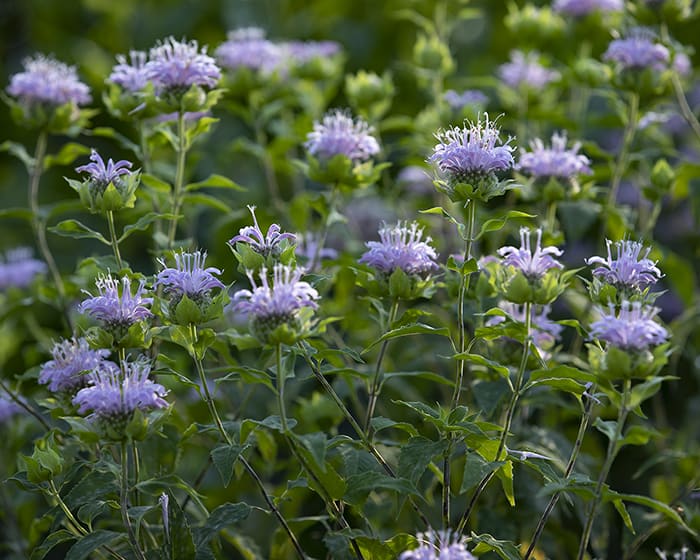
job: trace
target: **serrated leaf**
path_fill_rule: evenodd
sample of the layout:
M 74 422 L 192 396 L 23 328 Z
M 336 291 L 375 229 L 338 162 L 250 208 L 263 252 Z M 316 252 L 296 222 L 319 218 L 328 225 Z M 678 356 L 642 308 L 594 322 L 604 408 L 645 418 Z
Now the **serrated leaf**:
M 195 193 L 197 194 L 188 193 L 183 197 L 183 201 L 186 206 L 191 206 L 195 207 L 200 205 L 209 207 L 225 213 L 232 213 L 233 209 L 226 203 L 210 195 L 203 193 Z
M 406 479 L 400 478 L 394 478 L 382 473 L 370 471 L 352 475 L 346 481 L 346 490 L 344 498 L 349 504 L 361 507 L 364 501 L 371 491 L 387 490 L 396 492 L 402 496 L 410 495 L 419 496 L 419 493 L 413 483 Z
M 521 560 L 522 556 L 518 548 L 512 542 L 508 541 L 499 540 L 488 534 L 479 535 L 471 534 L 471 542 L 477 545 L 471 552 L 478 556 L 478 555 L 493 551 L 501 558 L 505 560 Z
M 66 530 L 58 530 L 48 535 L 41 544 L 34 549 L 30 557 L 30 560 L 41 560 L 56 546 L 64 542 L 71 540 L 74 540 L 78 537 Z
M 479 240 L 486 233 L 499 230 L 503 228 L 509 219 L 516 218 L 534 218 L 537 216 L 520 211 L 512 210 L 500 217 L 487 220 L 481 227 L 479 232 L 475 238 L 475 240 Z
M 555 378 L 566 379 L 571 379 L 580 383 L 595 383 L 597 379 L 596 375 L 571 366 L 563 365 L 558 365 L 551 368 L 540 369 L 532 371 L 530 375 L 530 380 L 534 381 L 542 379 L 551 379 Z
M 111 243 L 100 233 L 92 229 L 78 221 L 73 219 L 69 219 L 58 223 L 57 226 L 49 227 L 48 230 L 60 236 L 78 239 L 88 238 L 95 239 L 106 245 L 111 245 Z
M 213 510 L 209 516 L 203 527 L 199 528 L 195 533 L 196 547 L 199 552 L 200 547 L 205 547 L 220 531 L 244 520 L 249 516 L 252 508 L 247 503 L 226 503 Z
M 224 176 L 216 174 L 212 174 L 206 179 L 202 181 L 186 185 L 185 190 L 189 192 L 196 191 L 202 188 L 218 188 L 229 189 L 239 191 L 243 191 L 247 190 L 230 179 Z
M 44 159 L 44 170 L 54 166 L 59 165 L 65 166 L 70 165 L 80 156 L 89 154 L 91 153 L 91 149 L 84 145 L 73 142 L 69 142 L 62 146 L 62 147 L 58 153 L 54 155 L 47 155 Z
M 465 352 L 466 353 L 459 353 L 452 356 L 453 359 L 466 361 L 470 363 L 481 365 L 496 372 L 504 378 L 508 379 L 510 372 L 507 367 L 486 358 L 478 354 L 473 354 Z
M 216 448 L 211 451 L 212 461 L 221 477 L 224 487 L 228 486 L 233 473 L 234 467 L 237 460 L 244 448 L 239 445 L 224 445 Z
M 96 530 L 77 541 L 69 550 L 65 556 L 65 560 L 82 560 L 86 558 L 97 549 L 104 545 L 109 544 L 120 538 L 124 538 L 124 534 L 114 531 L 100 530 Z
M 475 487 L 489 474 L 504 465 L 504 461 L 487 461 L 476 452 L 469 452 L 466 457 L 461 485 L 460 488 L 460 494 L 468 491 Z
M 403 445 L 399 456 L 398 471 L 397 473 L 400 478 L 404 478 L 416 484 L 423 474 L 434 457 L 445 452 L 449 444 L 447 440 L 433 441 L 421 436 L 417 436 L 410 439 Z
M 131 235 L 137 231 L 143 231 L 147 229 L 149 225 L 159 219 L 170 220 L 177 218 L 176 214 L 164 213 L 149 212 L 138 219 L 135 223 L 127 225 L 123 228 L 122 234 L 116 242 L 120 243 Z

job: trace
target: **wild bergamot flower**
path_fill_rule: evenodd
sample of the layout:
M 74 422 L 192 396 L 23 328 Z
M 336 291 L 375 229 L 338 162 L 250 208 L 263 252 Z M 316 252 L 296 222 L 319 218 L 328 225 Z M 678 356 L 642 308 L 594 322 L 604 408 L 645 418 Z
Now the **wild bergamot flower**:
M 491 121 L 486 113 L 484 120 L 479 119 L 476 123 L 466 123 L 462 128 L 454 127 L 437 133 L 436 137 L 438 141 L 428 161 L 436 165 L 445 181 L 438 181 L 438 188 L 449 196 L 454 201 L 463 201 L 474 198 L 485 200 L 505 192 L 505 184 L 498 181 L 497 173 L 510 170 L 514 164 L 512 153 L 514 148 L 510 144 L 512 137 L 502 142 L 500 136 L 500 129 Z
M 450 531 L 436 531 L 430 530 L 424 533 L 419 533 L 415 536 L 420 543 L 418 547 L 412 550 L 408 550 L 400 554 L 399 560 L 476 560 L 477 557 L 468 552 L 465 539 Z
M 266 38 L 264 30 L 256 27 L 248 27 L 230 31 L 227 35 L 227 40 L 218 47 L 215 52 L 216 59 L 223 68 L 234 71 L 240 68 L 244 68 L 265 73 L 271 72 L 280 66 L 284 56 L 284 49 Z
M 590 325 L 590 338 L 599 340 L 624 351 L 643 351 L 666 342 L 669 336 L 668 331 L 654 320 L 659 311 L 657 307 L 647 306 L 638 301 L 631 302 L 623 301 L 618 309 L 610 303 L 607 313 L 599 309 L 601 318 Z
M 293 233 L 282 233 L 279 225 L 274 223 L 270 225 L 266 234 L 262 232 L 255 216 L 255 206 L 247 206 L 251 213 L 254 226 L 246 226 L 240 229 L 238 234 L 227 242 L 232 246 L 238 243 L 246 244 L 255 252 L 265 257 L 269 255 L 279 255 L 283 248 L 282 242 L 286 240 L 294 242 L 296 237 Z
M 84 338 L 73 338 L 56 342 L 51 351 L 53 359 L 44 363 L 41 367 L 39 375 L 39 383 L 48 385 L 48 389 L 53 392 L 71 392 L 86 385 L 89 378 L 89 375 L 80 375 L 98 367 L 110 354 L 110 350 L 100 349 L 91 349 Z
M 18 404 L 11 400 L 3 394 L 0 394 L 0 424 L 4 423 L 15 415 L 19 413 L 22 409 Z
M 510 52 L 510 62 L 505 63 L 498 68 L 498 75 L 505 84 L 514 89 L 527 88 L 534 90 L 541 90 L 550 83 L 559 79 L 560 75 L 558 72 L 548 69 L 539 62 L 539 53 L 533 51 L 525 53 L 519 50 L 515 50 Z
M 131 281 L 128 276 L 121 277 L 121 282 L 110 275 L 97 277 L 96 284 L 99 295 L 94 296 L 85 290 L 85 294 L 91 296 L 79 305 L 80 313 L 86 313 L 101 322 L 107 329 L 126 329 L 134 323 L 150 318 L 152 314 L 148 307 L 153 301 L 151 297 L 144 297 L 145 289 L 145 280 L 140 280 L 135 293 L 131 293 Z M 119 287 L 121 283 L 121 291 Z
M 153 82 L 158 92 L 170 92 L 181 93 L 193 86 L 202 86 L 208 88 L 212 88 L 216 86 L 221 76 L 221 72 L 214 59 L 208 55 L 206 47 L 199 47 L 198 41 L 178 41 L 173 37 L 169 37 L 150 50 L 149 59 L 145 66 L 144 70 L 149 79 Z
M 409 275 L 425 276 L 438 268 L 436 261 L 437 253 L 430 243 L 432 239 L 428 236 L 423 239 L 423 229 L 417 222 L 407 223 L 400 222 L 392 226 L 385 225 L 379 231 L 380 241 L 370 241 L 366 243 L 369 250 L 362 255 L 358 262 L 367 264 L 381 273 L 389 275 L 398 268 Z
M 567 15 L 578 17 L 584 16 L 595 11 L 605 12 L 622 10 L 624 6 L 623 0 L 555 0 L 552 7 L 554 11 Z
M 567 148 L 567 136 L 565 132 L 559 133 L 552 134 L 550 147 L 545 146 L 544 142 L 538 138 L 534 139 L 530 144 L 531 151 L 529 152 L 523 150 L 516 168 L 525 174 L 538 178 L 550 178 L 569 179 L 579 175 L 593 173 L 589 166 L 590 160 L 584 155 L 578 153 L 581 147 L 581 142 L 575 142 L 571 148 Z
M 367 160 L 379 152 L 379 144 L 373 135 L 373 128 L 361 118 L 354 119 L 346 112 L 338 109 L 327 112 L 320 123 L 315 121 L 312 132 L 308 133 L 305 146 L 310 154 L 320 160 L 328 160 L 338 155 L 345 156 L 354 162 L 359 162 Z
M 628 240 L 619 241 L 614 243 L 610 240 L 606 240 L 607 252 L 607 257 L 594 256 L 586 260 L 586 265 L 600 265 L 592 270 L 593 275 L 603 281 L 616 287 L 632 291 L 641 292 L 658 281 L 663 276 L 656 262 L 648 258 L 651 248 L 646 248 L 639 242 Z M 615 255 L 613 258 L 613 246 Z
M 460 111 L 466 107 L 483 108 L 488 102 L 488 98 L 485 94 L 478 90 L 465 90 L 460 92 L 450 89 L 443 94 L 443 99 L 450 107 L 453 111 Z
M 272 278 L 268 278 L 268 271 L 264 266 L 259 273 L 260 284 L 258 285 L 252 273 L 248 274 L 253 290 L 241 290 L 233 295 L 233 310 L 248 315 L 253 333 L 262 343 L 292 343 L 305 334 L 309 326 L 307 318 L 302 316 L 305 309 L 313 310 L 317 308 L 318 292 L 307 282 L 301 280 L 304 270 L 279 264 L 274 266 Z
M 0 256 L 0 291 L 5 291 L 10 288 L 23 288 L 27 287 L 31 284 L 35 277 L 47 271 L 47 265 L 42 261 L 33 258 L 31 249 L 24 247 L 18 247 L 5 252 L 4 257 Z
M 149 76 L 146 70 L 146 65 L 148 58 L 147 52 L 132 50 L 129 53 L 129 58 L 122 54 L 116 55 L 117 63 L 113 68 L 106 82 L 118 85 L 126 91 L 132 93 L 136 93 L 144 90 L 149 81 Z
M 613 40 L 603 55 L 603 60 L 615 63 L 623 70 L 640 70 L 649 69 L 657 71 L 665 70 L 669 66 L 670 56 L 669 50 L 664 46 L 656 42 L 654 33 L 647 28 L 635 28 L 630 31 L 627 37 Z
M 532 279 L 537 279 L 542 277 L 551 269 L 564 267 L 556 258 L 562 255 L 563 251 L 553 246 L 541 247 L 542 231 L 541 227 L 535 230 L 536 236 L 536 243 L 533 251 L 531 240 L 531 230 L 523 226 L 520 230 L 521 244 L 519 248 L 511 246 L 505 246 L 498 249 L 498 253 L 503 259 L 503 263 L 511 266 L 521 271 L 525 277 Z
M 90 88 L 79 80 L 75 67 L 67 65 L 53 58 L 39 54 L 24 60 L 24 71 L 13 75 L 7 90 L 9 94 L 17 99 L 21 105 L 28 106 L 43 104 L 50 106 L 58 106 L 70 103 L 77 105 L 85 105 L 91 101 Z

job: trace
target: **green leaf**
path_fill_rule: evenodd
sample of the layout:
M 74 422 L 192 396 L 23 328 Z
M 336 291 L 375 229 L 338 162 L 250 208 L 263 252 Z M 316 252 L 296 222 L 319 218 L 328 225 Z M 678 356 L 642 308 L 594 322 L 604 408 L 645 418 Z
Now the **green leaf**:
M 419 492 L 411 481 L 401 478 L 394 478 L 379 472 L 371 471 L 352 475 L 347 479 L 346 485 L 347 489 L 343 500 L 360 508 L 371 491 L 388 490 L 396 492 L 401 496 L 410 495 L 419 496 Z
M 635 531 L 632 522 L 632 521 L 623 501 L 624 500 L 618 499 L 611 500 L 615 508 L 623 520 L 626 527 L 635 535 Z
M 202 205 L 209 207 L 225 213 L 231 213 L 235 211 L 226 203 L 214 197 L 204 193 L 198 193 L 196 194 L 186 194 L 183 198 L 184 205 L 194 207 Z
M 73 142 L 69 142 L 63 146 L 57 154 L 53 155 L 47 155 L 44 160 L 44 169 L 49 169 L 49 168 L 57 165 L 66 166 L 71 165 L 80 156 L 89 154 L 91 153 L 91 149 L 84 145 Z
M 412 424 L 405 422 L 397 422 L 388 418 L 382 417 L 374 417 L 371 421 L 371 424 L 374 434 L 384 429 L 393 428 L 402 430 L 413 436 L 419 435 L 416 429 Z
M 158 192 L 166 193 L 170 193 L 172 191 L 172 187 L 170 183 L 168 183 L 153 175 L 145 173 L 141 175 L 141 183 L 146 186 Z
M 52 227 L 47 228 L 49 231 L 63 237 L 67 237 L 77 239 L 88 238 L 95 239 L 106 245 L 111 245 L 111 243 L 100 233 L 92 229 L 78 221 L 73 219 L 65 220 Z
M 326 461 L 327 440 L 326 435 L 321 432 L 318 432 L 309 434 L 299 435 L 292 434 L 292 436 L 300 442 L 308 451 L 313 459 L 315 464 L 321 471 L 325 472 L 326 468 L 325 459 Z
M 489 474 L 505 464 L 503 461 L 487 461 L 476 452 L 467 453 L 464 468 L 462 482 L 460 488 L 460 494 L 468 491 L 475 487 Z
M 505 560 L 521 560 L 522 558 L 520 551 L 512 542 L 499 540 L 488 534 L 479 535 L 471 534 L 471 542 L 477 545 L 472 551 L 476 556 L 493 551 L 501 558 Z
M 212 449 L 211 454 L 212 460 L 221 477 L 224 488 L 229 485 L 233 472 L 235 464 L 237 460 L 244 448 L 239 445 L 223 445 Z
M 536 386 L 544 386 L 551 387 L 560 391 L 576 395 L 580 397 L 586 390 L 586 386 L 578 382 L 571 379 L 561 378 L 543 378 L 535 380 L 531 380 L 524 386 L 523 391 L 525 391 Z
M 537 216 L 520 211 L 512 210 L 501 217 L 487 220 L 481 227 L 479 232 L 475 238 L 476 240 L 481 239 L 482 236 L 488 232 L 497 231 L 503 228 L 509 219 L 514 218 L 534 218 Z
M 116 242 L 120 243 L 131 235 L 137 231 L 143 231 L 147 229 L 150 224 L 160 219 L 167 220 L 171 220 L 176 218 L 176 215 L 168 213 L 162 213 L 150 212 L 140 217 L 135 223 L 125 226 L 121 235 Z
M 465 352 L 466 353 L 459 353 L 452 356 L 453 359 L 466 361 L 470 363 L 481 365 L 496 372 L 504 378 L 508 379 L 510 372 L 507 367 L 490 360 L 478 354 L 473 354 Z
M 34 158 L 27 152 L 25 147 L 19 143 L 7 140 L 0 144 L 0 151 L 5 151 L 20 160 L 24 165 L 27 170 L 31 170 L 34 164 Z
M 33 212 L 27 208 L 8 208 L 4 209 L 0 209 L 0 218 L 11 218 L 23 220 L 27 222 L 31 223 L 34 216 Z
M 569 379 L 581 383 L 595 383 L 597 379 L 596 375 L 571 366 L 563 365 L 558 365 L 551 368 L 538 369 L 531 372 L 530 377 L 530 381 L 535 381 L 543 379 Z
M 227 503 L 218 507 L 212 511 L 204 525 L 195 531 L 195 539 L 197 552 L 201 548 L 206 546 L 220 531 L 244 520 L 249 516 L 252 508 L 247 503 Z
M 49 552 L 57 545 L 70 540 L 75 540 L 77 536 L 66 530 L 59 530 L 52 533 L 47 536 L 42 543 L 33 550 L 31 555 L 30 560 L 42 560 L 46 555 Z
M 195 557 L 195 549 L 193 537 L 187 518 L 174 496 L 169 491 L 168 509 L 170 524 L 170 558 L 173 560 L 188 560 Z
M 695 536 L 698 534 L 687 525 L 677 511 L 665 503 L 659 501 L 647 496 L 632 494 L 621 494 L 607 489 L 604 496 L 605 501 L 620 499 L 626 502 L 631 502 L 648 507 L 662 514 L 670 519 L 680 526 L 686 531 Z
M 243 191 L 247 190 L 230 179 L 221 175 L 213 174 L 203 181 L 187 184 L 184 190 L 189 192 L 198 190 L 202 188 L 218 188 L 229 189 L 239 191 Z
M 449 337 L 450 333 L 448 328 L 444 327 L 437 328 L 421 323 L 417 323 L 409 325 L 404 325 L 389 331 L 373 342 L 361 352 L 364 354 L 376 345 L 384 341 L 407 336 L 424 334 L 428 334 Z
M 102 546 L 110 544 L 116 540 L 125 537 L 122 533 L 100 529 L 92 532 L 79 540 L 71 547 L 65 557 L 65 560 L 82 560 L 86 558 L 98 548 Z
M 397 473 L 400 478 L 404 478 L 416 484 L 423 474 L 435 456 L 443 454 L 446 450 L 449 444 L 447 440 L 433 441 L 421 436 L 417 436 L 410 439 L 403 445 L 399 456 L 398 471 Z

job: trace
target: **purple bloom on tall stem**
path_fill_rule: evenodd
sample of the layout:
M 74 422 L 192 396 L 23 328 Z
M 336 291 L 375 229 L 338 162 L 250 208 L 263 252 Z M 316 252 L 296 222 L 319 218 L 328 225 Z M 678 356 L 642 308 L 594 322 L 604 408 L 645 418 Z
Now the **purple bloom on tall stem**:
M 534 139 L 530 144 L 531 152 L 522 151 L 519 161 L 515 168 L 526 174 L 538 178 L 548 178 L 552 177 L 567 179 L 583 174 L 589 174 L 593 172 L 589 166 L 590 160 L 584 155 L 578 153 L 581 146 L 580 142 L 574 143 L 572 147 L 567 150 L 567 136 L 565 132 L 559 133 L 554 132 L 551 139 L 551 147 L 546 147 L 541 139 Z
M 227 36 L 227 40 L 218 47 L 215 52 L 216 59 L 222 67 L 231 70 L 235 70 L 239 68 L 247 68 L 264 72 L 270 72 L 279 67 L 283 59 L 284 49 L 265 38 L 265 31 L 256 27 L 249 27 L 230 31 Z
M 418 547 L 412 550 L 408 550 L 400 554 L 399 560 L 476 560 L 475 556 L 468 552 L 465 539 L 457 534 L 450 531 L 436 531 L 430 530 L 426 532 L 417 534 L 417 539 L 420 543 Z
M 505 84 L 514 89 L 518 89 L 522 87 L 527 87 L 537 90 L 541 90 L 548 84 L 558 79 L 560 74 L 543 66 L 539 61 L 539 53 L 532 51 L 527 53 L 517 50 L 513 50 L 510 54 L 510 62 L 501 65 L 498 69 L 498 75 Z
M 285 240 L 294 242 L 296 237 L 293 233 L 281 233 L 281 229 L 279 225 L 274 223 L 269 227 L 266 235 L 264 235 L 258 224 L 255 214 L 255 206 L 247 206 L 252 215 L 254 226 L 246 226 L 240 229 L 238 234 L 227 242 L 232 246 L 237 243 L 243 243 L 249 245 L 253 251 L 263 256 L 273 255 L 277 255 L 282 251 L 281 243 Z
M 467 123 L 461 128 L 455 127 L 439 132 L 435 135 L 438 141 L 428 161 L 437 164 L 439 170 L 447 175 L 449 179 L 460 182 L 468 182 L 498 171 L 505 171 L 512 168 L 514 164 L 512 153 L 514 148 L 510 144 L 513 138 L 508 138 L 505 143 L 500 140 L 500 129 L 491 121 L 486 113 L 484 121 L 480 119 L 475 123 Z
M 319 297 L 318 293 L 309 283 L 302 281 L 303 269 L 278 264 L 274 267 L 271 283 L 268 277 L 268 272 L 266 268 L 262 268 L 259 275 L 261 285 L 257 285 L 252 273 L 248 274 L 253 290 L 240 290 L 233 297 L 234 310 L 239 311 L 258 320 L 268 320 L 281 323 L 291 320 L 300 309 L 307 307 L 314 309 L 318 307 L 315 301 Z
M 372 135 L 374 131 L 372 127 L 361 118 L 354 119 L 344 111 L 336 109 L 328 112 L 321 122 L 314 122 L 313 131 L 308 134 L 305 146 L 309 153 L 320 160 L 327 160 L 337 155 L 343 155 L 356 162 L 364 161 L 378 153 L 380 149 L 376 138 Z
M 86 313 L 110 327 L 128 327 L 137 322 L 150 318 L 152 314 L 146 306 L 152 304 L 153 299 L 149 297 L 144 297 L 145 285 L 145 280 L 140 280 L 136 293 L 132 295 L 130 279 L 125 275 L 121 280 L 121 295 L 119 288 L 120 281 L 109 275 L 99 277 L 96 282 L 99 295 L 95 296 L 85 291 L 91 297 L 82 302 L 79 307 L 79 312 Z
M 166 295 L 174 295 L 179 298 L 185 295 L 194 301 L 206 300 L 213 289 L 225 287 L 223 283 L 213 275 L 221 275 L 221 270 L 214 267 L 205 267 L 206 252 L 196 251 L 192 253 L 183 252 L 174 254 L 176 268 L 166 267 L 164 260 L 158 260 L 164 268 L 158 275 L 154 286 L 163 286 Z
M 330 58 L 340 53 L 341 49 L 339 43 L 332 41 L 289 41 L 281 44 L 281 47 L 294 64 L 303 64 L 317 58 Z
M 554 258 L 562 255 L 563 251 L 553 246 L 541 248 L 542 228 L 535 229 L 537 237 L 534 252 L 531 243 L 531 230 L 524 226 L 520 231 L 521 246 L 518 248 L 511 246 L 506 246 L 499 249 L 498 253 L 503 259 L 503 263 L 514 267 L 522 271 L 523 275 L 530 279 L 535 279 L 542 278 L 550 269 L 557 268 L 563 268 L 563 265 Z
M 4 291 L 10 288 L 24 288 L 29 286 L 36 276 L 47 272 L 47 265 L 42 261 L 33 258 L 31 249 L 24 247 L 18 247 L 5 252 L 4 258 L 0 257 L 0 291 Z
M 149 81 L 149 77 L 146 71 L 147 53 L 140 51 L 133 50 L 129 52 L 129 60 L 122 53 L 116 56 L 118 63 L 113 68 L 111 73 L 106 81 L 120 86 L 128 92 L 135 93 L 143 90 Z
M 651 347 L 664 343 L 669 337 L 668 331 L 654 320 L 660 309 L 650 306 L 645 306 L 639 301 L 632 302 L 623 301 L 618 312 L 614 305 L 610 304 L 608 314 L 599 309 L 601 318 L 591 325 L 590 338 L 605 342 L 610 345 L 623 350 L 636 351 L 645 351 Z
M 366 243 L 369 250 L 363 254 L 358 262 L 365 263 L 384 274 L 390 274 L 398 268 L 402 270 L 407 274 L 415 274 L 421 276 L 425 276 L 439 267 L 435 261 L 437 254 L 434 248 L 430 244 L 431 240 L 429 236 L 423 239 L 423 230 L 416 221 L 410 224 L 398 222 L 394 227 L 385 225 L 379 231 L 380 241 L 370 241 Z
M 39 54 L 24 60 L 24 71 L 12 76 L 7 92 L 24 105 L 45 104 L 55 106 L 71 103 L 82 105 L 89 103 L 91 99 L 89 87 L 78 79 L 75 67 L 69 66 L 50 57 Z
M 642 28 L 634 28 L 626 38 L 617 39 L 612 41 L 603 55 L 603 60 L 610 61 L 618 64 L 623 69 L 641 70 L 648 69 L 659 71 L 665 70 L 669 66 L 670 56 L 669 50 L 664 46 L 656 42 L 654 33 L 648 29 Z
M 608 12 L 609 11 L 621 11 L 624 6 L 623 0 L 555 0 L 552 7 L 554 11 L 567 15 L 578 17 L 584 16 L 594 11 Z
M 39 383 L 48 385 L 48 389 L 53 392 L 67 392 L 72 391 L 85 385 L 89 377 L 81 373 L 96 369 L 109 355 L 111 351 L 102 349 L 95 350 L 90 348 L 85 338 L 72 338 L 55 343 L 51 351 L 53 359 L 43 364 L 39 374 Z
M 78 411 L 81 415 L 91 410 L 93 412 L 88 418 L 114 424 L 118 427 L 128 421 L 136 410 L 147 411 L 158 408 L 165 408 L 169 404 L 163 398 L 168 393 L 163 386 L 149 379 L 151 368 L 147 361 L 122 362 L 123 371 L 117 366 L 110 362 L 104 362 L 95 369 L 90 377 L 90 385 L 80 390 L 73 399 L 73 403 L 80 407 Z
M 80 166 L 75 169 L 77 173 L 87 173 L 90 177 L 91 182 L 103 188 L 111 183 L 115 183 L 123 175 L 131 175 L 130 169 L 133 165 L 130 161 L 124 160 L 120 160 L 115 163 L 110 157 L 106 165 L 103 159 L 97 151 L 93 149 L 90 157 L 91 163 Z
M 606 240 L 607 252 L 607 257 L 594 256 L 586 260 L 586 265 L 601 265 L 593 269 L 593 275 L 612 285 L 633 290 L 642 291 L 654 284 L 663 276 L 655 262 L 648 258 L 651 248 L 646 248 L 639 242 L 628 240 L 619 241 L 614 243 L 610 240 Z M 613 245 L 617 254 L 613 259 Z
M 548 316 L 551 310 L 550 305 L 543 305 L 539 306 L 531 306 L 531 314 L 532 335 L 533 343 L 540 349 L 551 347 L 559 338 L 563 330 L 563 326 L 551 320 Z M 503 301 L 498 306 L 509 315 L 514 320 L 524 325 L 526 321 L 525 310 L 525 305 L 519 305 L 511 302 Z M 493 316 L 486 323 L 487 326 L 499 324 L 504 321 L 504 317 L 498 316 Z
M 317 263 L 312 262 L 316 257 L 318 249 L 318 242 L 317 235 L 312 232 L 295 234 L 296 240 L 295 256 L 306 258 L 309 263 L 308 268 L 313 269 Z M 318 255 L 319 260 L 328 259 L 334 259 L 338 257 L 338 251 L 329 247 L 322 247 Z
M 197 41 L 178 41 L 173 37 L 169 37 L 150 50 L 149 59 L 145 66 L 145 72 L 147 76 L 154 84 L 158 91 L 184 90 L 194 85 L 212 88 L 216 86 L 221 76 L 221 72 L 214 59 L 206 54 L 206 47 L 200 48 Z

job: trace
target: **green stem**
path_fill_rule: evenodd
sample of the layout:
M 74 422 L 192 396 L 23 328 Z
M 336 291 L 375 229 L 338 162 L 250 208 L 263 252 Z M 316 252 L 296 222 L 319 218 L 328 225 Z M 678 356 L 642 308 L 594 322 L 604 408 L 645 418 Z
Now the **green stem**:
M 172 197 L 172 211 L 174 215 L 170 223 L 168 234 L 168 248 L 172 248 L 174 243 L 177 230 L 178 218 L 182 206 L 186 156 L 188 147 L 187 145 L 185 121 L 185 113 L 182 109 L 178 112 L 177 125 L 178 146 L 177 148 L 176 171 Z
M 372 454 L 388 475 L 393 478 L 397 478 L 396 473 L 384 458 L 355 418 L 332 386 L 324 376 L 317 364 L 315 364 L 304 347 L 300 345 L 305 359 L 316 378 L 344 415 L 346 419 L 356 433 L 367 450 Z M 427 518 L 411 497 L 409 497 L 410 503 L 427 528 L 431 526 Z
M 443 457 L 442 513 L 443 530 L 447 530 L 450 526 L 451 514 L 451 494 L 450 490 L 451 480 L 451 469 L 450 460 L 455 442 L 455 436 L 450 436 L 447 448 Z M 466 349 L 465 302 L 471 275 L 466 275 L 462 272 L 460 278 L 457 306 L 458 340 L 457 348 L 459 353 L 464 353 Z M 476 204 L 475 200 L 468 200 L 466 208 L 466 233 L 464 257 L 463 261 L 465 266 L 472 258 L 476 212 Z M 450 409 L 454 410 L 459 403 L 466 367 L 466 360 L 457 360 L 457 378 L 452 396 Z
M 122 261 L 119 249 L 118 239 L 116 233 L 114 220 L 113 211 L 109 210 L 107 213 L 107 218 L 109 229 L 110 239 L 114 254 L 119 270 L 123 269 Z
M 286 374 L 283 367 L 282 360 L 282 343 L 277 343 L 275 351 L 276 356 L 277 380 L 277 394 L 280 420 L 283 434 L 287 440 L 294 455 L 299 462 L 302 468 L 314 482 L 321 496 L 329 510 L 344 529 L 350 531 L 351 528 L 345 519 L 342 512 L 324 485 L 299 449 L 293 435 L 289 429 L 286 414 L 286 408 L 284 398 L 284 389 Z M 363 560 L 364 557 L 355 539 L 351 537 L 350 541 L 357 559 Z
M 276 505 L 267 491 L 262 480 L 249 462 L 242 455 L 238 455 L 238 459 L 256 484 L 270 510 L 275 516 L 290 540 L 294 548 L 297 555 L 301 560 L 305 560 L 306 556 L 300 544 L 283 515 Z M 214 401 L 209 390 L 205 373 L 202 361 L 193 353 L 191 355 L 195 363 L 204 392 L 206 402 L 212 417 L 221 435 L 228 445 L 233 445 L 233 441 L 225 428 L 216 408 Z M 190 332 L 193 342 L 197 340 L 196 325 L 190 324 Z
M 547 208 L 546 219 L 546 228 L 549 233 L 554 234 L 556 229 L 556 217 L 557 205 L 554 201 L 549 204 Z
M 329 200 L 329 204 L 328 213 L 324 220 L 319 236 L 318 236 L 316 249 L 312 260 L 309 265 L 309 270 L 314 270 L 316 266 L 320 266 L 321 258 L 321 254 L 326 242 L 330 226 L 330 219 L 335 210 L 337 202 L 339 188 L 337 183 L 332 185 Z
M 274 169 L 274 163 L 270 155 L 267 150 L 268 140 L 264 130 L 258 119 L 254 119 L 254 128 L 257 144 L 263 150 L 262 161 L 266 182 L 268 186 L 270 198 L 276 211 L 282 213 L 285 211 L 285 206 L 280 194 L 279 186 Z
M 623 135 L 622 146 L 614 169 L 607 201 L 607 206 L 610 207 L 614 206 L 617 198 L 617 194 L 628 162 L 629 151 L 633 140 L 637 124 L 637 120 L 639 104 L 639 95 L 635 92 L 631 92 L 629 101 L 628 118 Z
M 47 265 L 59 295 L 61 307 L 69 321 L 65 300 L 66 296 L 64 283 L 49 247 L 46 235 L 45 221 L 42 215 L 39 203 L 39 187 L 45 159 L 48 137 L 47 131 L 42 130 L 38 136 L 32 165 L 30 171 L 29 196 L 29 205 L 32 215 L 31 223 L 38 247 Z
M 373 378 L 370 390 L 364 426 L 364 430 L 371 442 L 373 435 L 373 430 L 371 426 L 371 421 L 374 415 L 379 395 L 381 391 L 382 379 L 382 365 L 390 339 L 385 339 L 382 343 L 376 364 Z M 387 321 L 386 332 L 389 332 L 398 314 L 399 304 L 398 298 L 392 302 Z
M 615 458 L 619 450 L 618 445 L 625 421 L 629 412 L 628 405 L 631 393 L 631 379 L 625 379 L 622 395 L 622 401 L 619 410 L 613 437 L 609 440 L 605 460 L 601 469 L 597 482 L 592 503 L 590 505 L 578 551 L 577 560 L 583 560 L 590 539 L 594 521 L 602 496 L 603 487 Z
M 564 481 L 568 480 L 576 463 L 591 416 L 594 399 L 590 394 L 587 399 L 583 414 L 581 418 L 575 443 L 564 473 Z M 557 492 L 550 499 L 539 521 L 523 560 L 528 560 L 533 553 L 548 519 L 557 503 L 561 494 Z M 592 393 L 594 390 L 594 386 L 588 389 Z
M 500 437 L 497 451 L 494 460 L 499 461 L 503 452 L 506 448 L 507 437 L 510 430 L 517 403 L 519 399 L 530 350 L 531 338 L 531 302 L 524 303 L 525 329 L 525 333 L 524 348 L 513 391 L 506 413 L 503 429 Z M 458 525 L 457 532 L 460 534 L 464 531 L 478 499 L 495 475 L 498 469 L 492 471 L 481 480 L 474 493 Z
M 136 537 L 134 530 L 128 515 L 128 455 L 126 442 L 122 441 L 120 447 L 121 473 L 120 496 L 120 508 L 123 522 L 126 529 L 130 545 L 134 553 L 139 560 L 146 560 Z

